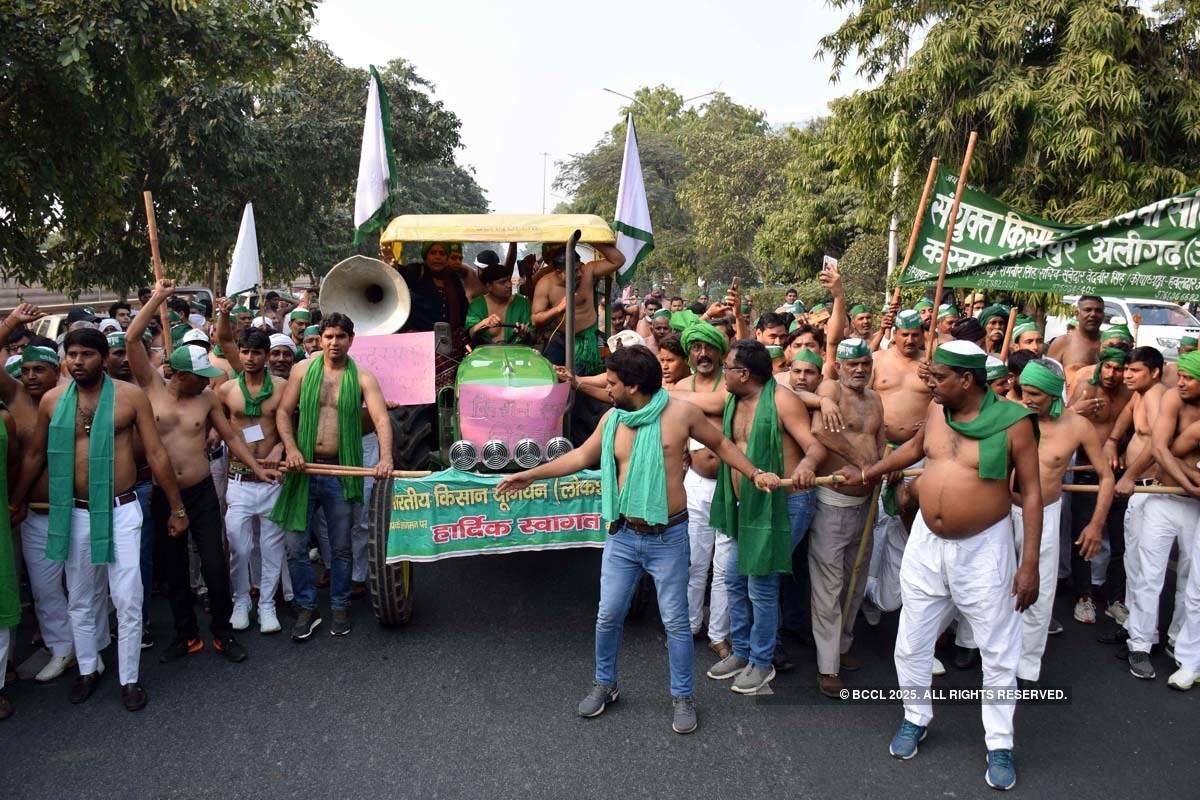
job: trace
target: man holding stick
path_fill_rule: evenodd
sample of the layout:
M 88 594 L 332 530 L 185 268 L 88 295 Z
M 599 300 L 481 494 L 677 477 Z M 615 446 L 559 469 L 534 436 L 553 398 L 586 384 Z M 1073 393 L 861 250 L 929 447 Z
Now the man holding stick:
M 617 677 L 621 630 L 637 582 L 644 570 L 654 578 L 662 620 L 667 633 L 674 712 L 672 730 L 683 735 L 697 729 L 692 667 L 694 653 L 687 617 L 687 588 L 689 552 L 687 499 L 683 484 L 683 465 L 689 439 L 696 439 L 734 469 L 747 476 L 758 490 L 770 491 L 780 484 L 777 475 L 757 468 L 691 404 L 670 398 L 661 385 L 661 370 L 652 352 L 644 346 L 637 345 L 614 352 L 607 365 L 607 388 L 614 405 L 582 447 L 536 468 L 507 476 L 496 487 L 497 495 L 520 491 L 536 480 L 563 476 L 600 463 L 602 486 L 602 515 L 610 534 L 604 548 L 596 629 L 594 686 L 578 707 L 579 716 L 593 718 L 618 699 Z
M 392 430 L 386 405 L 377 378 L 347 355 L 355 335 L 352 319 L 337 312 L 321 318 L 321 352 L 293 366 L 276 411 L 275 425 L 285 451 L 288 476 L 269 518 L 286 530 L 287 561 L 299 613 L 291 631 L 294 642 L 305 641 L 322 621 L 317 612 L 316 582 L 308 551 L 308 529 L 318 508 L 324 512 L 332 554 L 330 602 L 332 613 L 331 636 L 350 634 L 349 608 L 351 597 L 351 530 L 356 519 L 355 505 L 364 502 L 362 476 L 307 475 L 302 471 L 307 463 L 361 467 L 363 463 L 362 410 L 364 403 L 378 435 L 380 456 L 373 473 L 377 480 L 389 479 L 392 469 Z M 293 416 L 299 408 L 299 429 L 294 428 Z
M 917 485 L 920 508 L 905 550 L 900 576 L 903 600 L 895 656 L 899 686 L 915 695 L 904 703 L 905 717 L 888 750 L 896 759 L 914 758 L 933 715 L 928 697 L 935 643 L 942 619 L 956 607 L 970 623 L 982 654 L 984 687 L 1013 690 L 1021 645 L 1020 613 L 1037 600 L 1039 581 L 1038 560 L 1030 555 L 1040 551 L 1042 501 L 1036 447 L 1036 425 L 1028 408 L 996 397 L 986 385 L 986 355 L 977 345 L 953 341 L 937 348 L 929 373 L 934 400 L 918 433 L 897 451 L 865 471 L 846 466 L 839 472 L 848 483 L 870 482 L 909 466 L 925 455 L 925 471 Z M 995 788 L 1010 789 L 1017 780 L 1012 756 L 1014 704 L 1001 702 L 983 705 L 982 714 L 988 751 L 987 784 Z M 1014 559 L 1009 478 L 1013 471 L 1023 489 L 1022 508 L 1025 518 L 1023 551 L 1026 555 L 1018 568 Z
M 154 478 L 171 511 L 168 527 L 171 537 L 183 537 L 189 523 L 172 464 L 156 428 L 152 409 L 146 395 L 132 384 L 113 380 L 103 372 L 109 349 L 105 337 L 94 329 L 80 329 L 66 334 L 64 345 L 70 381 L 46 392 L 39 404 L 35 431 L 23 458 L 21 476 L 10 499 L 16 521 L 24 515 L 24 505 L 44 468 L 48 474 L 48 534 L 46 558 L 66 562 L 68 612 L 80 674 L 69 695 L 70 703 L 82 703 L 92 695 L 104 669 L 97 647 L 98 623 L 107 627 L 107 604 L 102 587 L 106 572 L 108 589 L 117 611 L 119 676 L 124 706 L 132 712 L 145 707 L 149 696 L 139 682 L 143 601 L 140 571 L 141 510 L 132 488 L 136 478 L 132 437 L 135 429 L 143 442 Z

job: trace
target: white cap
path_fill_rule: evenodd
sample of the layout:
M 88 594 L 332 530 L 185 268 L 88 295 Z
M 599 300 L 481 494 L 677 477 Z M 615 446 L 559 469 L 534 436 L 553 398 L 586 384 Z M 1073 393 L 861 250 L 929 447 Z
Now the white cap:
M 115 331 L 120 332 L 122 329 L 120 324 L 117 320 L 110 318 L 104 318 L 98 324 L 98 328 L 101 332 L 106 334 L 111 331 Z
M 1005 367 L 1007 366 L 1004 361 L 993 355 L 987 355 L 986 368 L 990 369 L 998 367 Z
M 270 335 L 270 349 L 274 349 L 280 347 L 286 347 L 295 352 L 295 344 L 289 335 L 279 333 Z
M 645 345 L 645 339 L 635 331 L 626 329 L 618 332 L 609 337 L 607 341 L 608 347 L 610 351 L 616 351 L 619 347 L 631 347 L 635 345 Z
M 209 336 L 199 329 L 193 329 L 182 335 L 181 344 L 188 344 L 194 342 L 202 342 L 207 345 L 211 343 Z
M 973 342 L 962 340 L 952 340 L 945 343 L 938 345 L 939 348 L 955 354 L 966 356 L 971 356 L 986 355 L 984 351 L 978 345 Z
M 266 328 L 270 330 L 274 330 L 274 326 L 269 318 L 264 316 L 257 316 L 251 322 L 251 328 Z

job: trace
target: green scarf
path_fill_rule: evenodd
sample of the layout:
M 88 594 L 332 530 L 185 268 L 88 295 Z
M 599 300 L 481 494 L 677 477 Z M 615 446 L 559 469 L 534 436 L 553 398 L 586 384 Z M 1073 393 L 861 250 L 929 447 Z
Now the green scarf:
M 0 629 L 16 626 L 20 622 L 21 610 L 13 546 L 13 540 L 8 513 L 0 514 Z M 8 501 L 7 468 L 6 470 L 8 440 L 6 426 L 0 422 L 0 496 L 7 507 Z M 0 669 L 7 666 L 0 664 Z
M 604 368 L 600 354 L 597 336 L 597 325 L 593 324 L 575 334 L 575 371 L 578 376 L 587 376 L 600 374 Z
M 532 329 L 531 307 L 529 299 L 519 294 L 514 294 L 506 309 L 503 321 L 506 325 L 522 324 Z M 471 301 L 467 311 L 464 326 L 468 331 L 478 324 L 490 314 L 485 297 L 481 295 Z M 515 328 L 503 328 L 499 342 L 511 343 L 516 335 Z
M 363 460 L 361 421 L 362 400 L 357 368 L 353 359 L 348 357 L 340 385 L 337 411 L 338 425 L 338 460 L 342 466 L 362 466 Z M 324 355 L 315 354 L 302 380 L 299 403 L 299 428 L 296 440 L 302 455 L 306 461 L 311 461 L 314 455 L 320 406 L 320 393 L 324 369 Z M 288 531 L 304 532 L 307 528 L 309 489 L 309 477 L 306 473 L 288 472 L 279 497 L 269 518 Z M 363 502 L 363 479 L 359 477 L 341 477 L 341 482 L 346 502 Z
M 791 532 L 786 493 L 781 491 L 764 492 L 756 488 L 748 478 L 740 476 L 740 502 L 734 491 L 732 469 L 722 461 L 718 469 L 717 484 L 711 505 L 710 524 L 738 541 L 738 574 L 758 576 L 791 573 Z M 776 381 L 772 378 L 762 387 L 749 434 L 746 456 L 755 467 L 778 475 L 784 473 L 783 448 L 775 401 Z M 726 401 L 723 420 L 723 434 L 732 440 L 737 399 L 732 393 Z
M 1064 379 L 1056 375 L 1052 371 L 1036 361 L 1030 361 L 1023 370 L 1019 379 L 1019 384 L 1024 387 L 1030 386 L 1053 398 L 1048 411 L 1048 417 L 1053 420 L 1057 419 L 1061 416 L 1063 409 L 1062 393 L 1065 383 Z
M 262 404 L 272 396 L 274 387 L 272 378 L 269 370 L 263 370 L 263 381 L 258 395 L 254 397 L 250 395 L 247 385 L 244 372 L 238 374 L 238 384 L 244 400 L 244 417 L 262 417 Z
M 78 394 L 77 384 L 72 380 L 57 402 L 49 424 L 47 446 L 47 464 L 50 503 L 46 558 L 56 561 L 66 561 L 69 551 L 72 516 L 74 506 L 76 421 Z M 111 563 L 114 559 L 113 528 L 114 472 L 114 404 L 115 390 L 111 379 L 104 374 L 89 437 L 88 466 L 88 505 L 90 536 L 91 563 L 95 565 Z
M 1119 348 L 1106 348 L 1100 351 L 1098 362 L 1088 383 L 1092 385 L 1099 385 L 1103 365 L 1110 360 L 1124 366 L 1127 359 L 1127 355 L 1125 351 Z
M 999 399 L 989 387 L 984 394 L 977 417 L 969 422 L 961 423 L 953 420 L 949 409 L 944 409 L 945 422 L 956 432 L 968 438 L 979 441 L 979 478 L 986 480 L 1004 480 L 1008 479 L 1007 438 L 1007 429 L 1026 417 L 1030 417 L 1034 427 L 1035 439 L 1039 437 L 1035 412 L 1017 403 Z
M 642 520 L 649 524 L 665 524 L 668 518 L 665 462 L 661 439 L 660 418 L 670 399 L 667 391 L 661 388 L 645 406 L 635 411 L 629 411 L 616 408 L 608 415 L 602 432 L 601 455 L 602 518 L 606 525 L 624 516 Z M 619 491 L 614 445 L 618 424 L 633 429 L 635 433 L 624 489 Z

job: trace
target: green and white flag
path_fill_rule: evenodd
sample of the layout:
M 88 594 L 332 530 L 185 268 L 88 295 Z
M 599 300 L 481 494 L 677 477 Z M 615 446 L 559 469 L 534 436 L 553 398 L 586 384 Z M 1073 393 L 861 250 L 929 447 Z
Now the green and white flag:
M 629 114 L 623 164 L 613 228 L 616 233 L 616 246 L 625 257 L 625 263 L 618 272 L 618 283 L 624 287 L 633 279 L 638 264 L 653 250 L 654 240 L 638 150 L 636 134 L 632 114 Z
M 355 228 L 354 243 L 359 244 L 370 233 L 386 226 L 392 214 L 392 196 L 396 189 L 396 165 L 390 141 L 390 105 L 376 69 L 370 66 L 370 77 L 355 201 L 354 220 Z

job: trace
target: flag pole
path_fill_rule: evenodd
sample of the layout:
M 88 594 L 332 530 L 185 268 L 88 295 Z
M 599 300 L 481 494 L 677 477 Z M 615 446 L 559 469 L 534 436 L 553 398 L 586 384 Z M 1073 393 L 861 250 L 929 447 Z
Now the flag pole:
M 143 194 L 151 252 L 152 264 L 156 283 L 164 279 L 164 275 L 160 255 L 157 227 L 151 191 L 145 190 Z M 171 335 L 169 317 L 169 310 L 165 302 L 160 307 L 161 342 L 165 358 L 170 357 L 171 347 Z
M 914 252 L 923 218 L 936 176 L 939 158 L 932 158 L 917 211 L 914 217 L 913 223 L 904 258 L 897 271 L 889 276 L 889 280 L 898 280 L 907 268 Z M 900 287 L 896 285 L 888 308 L 895 307 L 900 301 Z M 884 335 L 886 335 L 891 326 L 884 330 Z
M 977 131 L 971 131 L 962 163 L 954 196 L 947 220 L 947 228 L 933 303 L 933 315 L 927 342 L 927 357 L 931 362 L 937 342 L 938 312 L 941 301 L 957 214 L 966 182 L 977 139 Z

